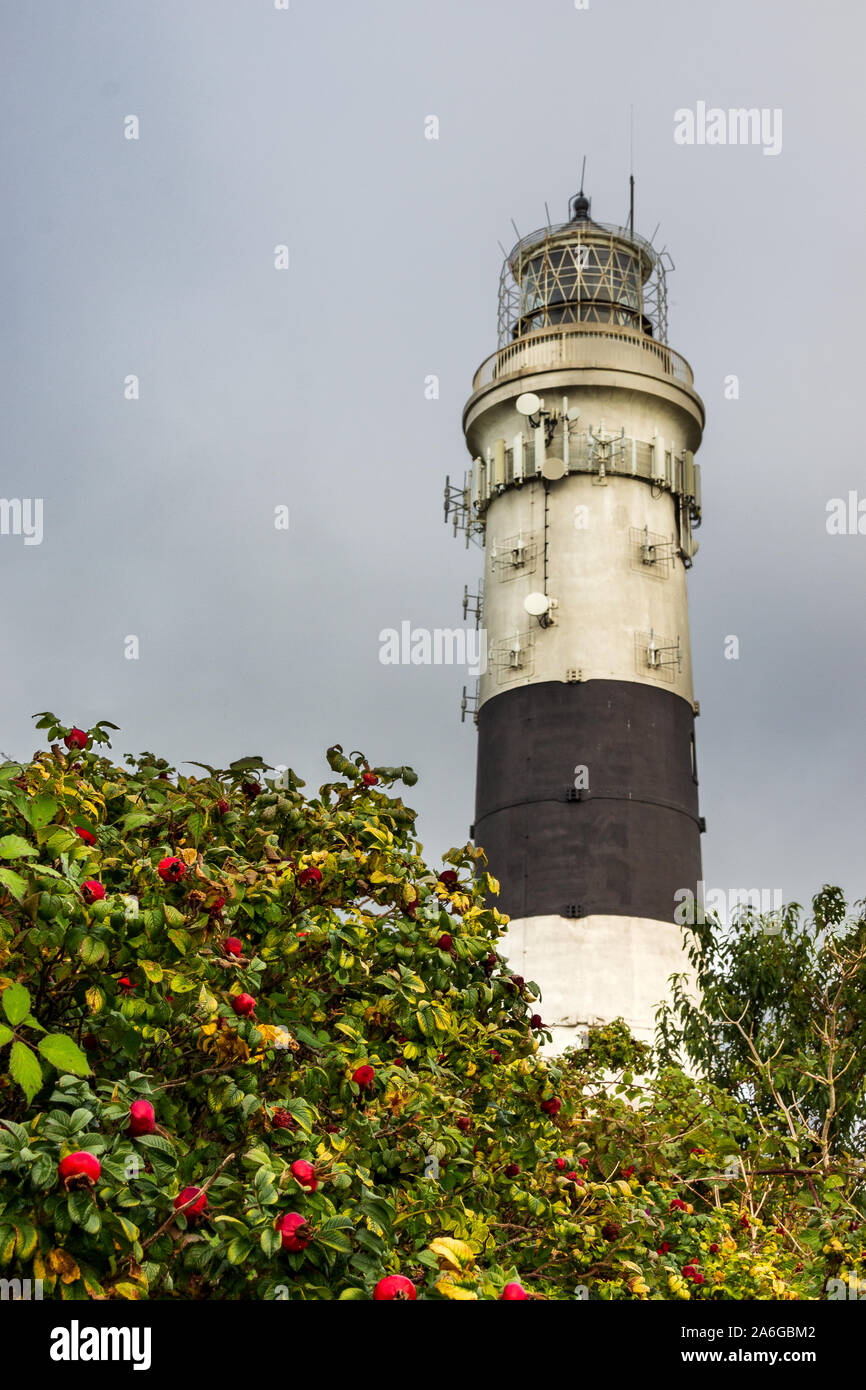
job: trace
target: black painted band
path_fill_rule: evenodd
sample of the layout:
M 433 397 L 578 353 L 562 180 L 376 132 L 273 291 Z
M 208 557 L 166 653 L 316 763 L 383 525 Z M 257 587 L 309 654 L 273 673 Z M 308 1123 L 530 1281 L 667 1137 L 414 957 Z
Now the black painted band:
M 672 921 L 678 889 L 695 891 L 701 872 L 697 777 L 694 767 L 694 715 L 691 705 L 678 695 L 638 682 L 596 680 L 576 683 L 545 682 L 513 689 L 491 698 L 480 708 L 475 839 L 487 852 L 490 870 L 500 882 L 499 908 L 513 917 L 544 915 L 626 915 Z M 583 781 L 579 768 L 587 768 L 588 788 L 574 785 Z

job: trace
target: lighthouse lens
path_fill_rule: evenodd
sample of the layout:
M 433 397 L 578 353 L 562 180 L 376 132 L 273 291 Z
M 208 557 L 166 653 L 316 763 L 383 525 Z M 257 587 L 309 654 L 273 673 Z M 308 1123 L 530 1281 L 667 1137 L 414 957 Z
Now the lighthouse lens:
M 642 327 L 642 299 L 643 269 L 639 255 L 609 237 L 591 239 L 571 237 L 569 242 L 551 245 L 548 240 L 519 268 L 520 300 L 519 333 L 531 332 L 549 325 L 569 323 L 607 323 L 623 327 Z

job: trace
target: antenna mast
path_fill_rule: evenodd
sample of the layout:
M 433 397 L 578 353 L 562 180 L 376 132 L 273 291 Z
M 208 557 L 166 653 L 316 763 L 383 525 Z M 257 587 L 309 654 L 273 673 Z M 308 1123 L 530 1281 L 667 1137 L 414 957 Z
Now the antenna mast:
M 629 161 L 630 165 L 629 186 L 630 193 L 629 214 L 629 231 L 630 235 L 634 236 L 634 189 L 635 185 L 634 172 L 634 152 L 633 145 L 634 141 L 633 120 L 633 106 L 630 106 L 629 130 L 630 144 L 630 156 Z

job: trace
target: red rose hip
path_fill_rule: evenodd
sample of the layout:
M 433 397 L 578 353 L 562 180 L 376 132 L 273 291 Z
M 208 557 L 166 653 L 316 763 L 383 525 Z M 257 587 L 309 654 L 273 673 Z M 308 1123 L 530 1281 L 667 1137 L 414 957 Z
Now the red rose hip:
M 232 1007 L 235 1013 L 240 1017 L 248 1017 L 254 1014 L 256 1006 L 256 1001 L 254 997 L 246 993 L 241 993 L 232 997 Z
M 375 1287 L 373 1297 L 375 1301 L 417 1301 L 417 1289 L 410 1279 L 400 1275 L 392 1275 L 379 1280 Z
M 202 1192 L 198 1187 L 188 1186 L 182 1190 L 174 1200 L 173 1205 L 176 1212 L 183 1208 L 185 1216 L 197 1215 L 206 1210 L 208 1205 L 206 1193 Z
M 92 1154 L 86 1151 L 77 1151 L 63 1158 L 58 1165 L 58 1173 L 61 1180 L 67 1185 L 71 1182 L 80 1180 L 84 1183 L 94 1184 L 99 1178 L 101 1173 L 101 1165 L 99 1160 Z
M 282 1248 L 291 1251 L 302 1251 L 310 1242 L 311 1236 L 306 1218 L 297 1212 L 290 1212 L 279 1218 L 276 1228 L 280 1231 Z
M 319 1186 L 314 1165 L 305 1160 L 297 1160 L 290 1165 L 292 1173 L 298 1183 L 309 1192 L 314 1192 Z
M 139 1100 L 132 1103 L 129 1113 L 130 1117 L 129 1131 L 132 1136 L 151 1134 L 155 1131 L 155 1113 L 153 1105 L 145 1100 Z

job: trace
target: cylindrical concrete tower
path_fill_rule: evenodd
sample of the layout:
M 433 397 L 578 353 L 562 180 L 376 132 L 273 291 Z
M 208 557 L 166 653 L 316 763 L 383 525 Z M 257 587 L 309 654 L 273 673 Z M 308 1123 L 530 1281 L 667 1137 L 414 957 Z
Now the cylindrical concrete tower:
M 696 894 L 701 857 L 686 577 L 697 547 L 692 530 L 700 522 L 700 471 L 694 460 L 705 418 L 688 363 L 666 344 L 665 256 L 629 229 L 595 222 L 582 192 L 572 200 L 570 220 L 521 238 L 504 263 L 500 289 L 498 351 L 478 368 L 462 422 L 473 463 L 464 488 L 446 487 L 458 524 L 486 547 L 483 589 L 475 605 L 487 642 L 487 664 L 474 701 L 479 740 L 474 835 L 502 889 L 497 904 L 512 919 L 503 947 L 514 970 L 541 985 L 544 1017 L 558 1048 L 577 1041 L 577 1029 L 622 1016 L 641 1039 L 652 1037 L 654 1008 L 668 992 L 668 976 L 688 968 L 674 912 L 686 889 Z

